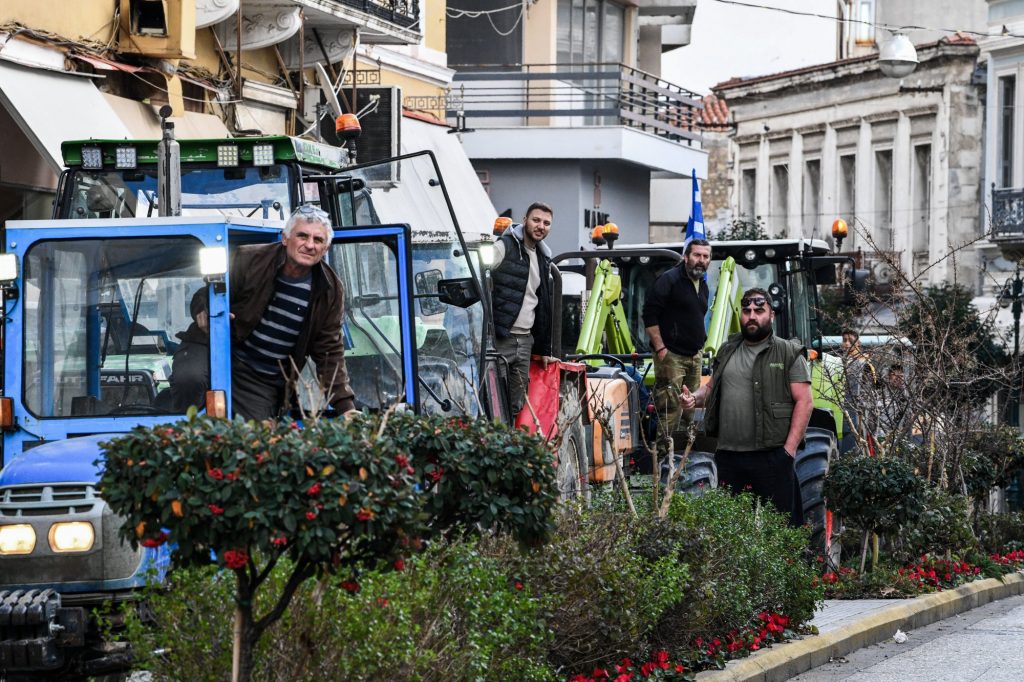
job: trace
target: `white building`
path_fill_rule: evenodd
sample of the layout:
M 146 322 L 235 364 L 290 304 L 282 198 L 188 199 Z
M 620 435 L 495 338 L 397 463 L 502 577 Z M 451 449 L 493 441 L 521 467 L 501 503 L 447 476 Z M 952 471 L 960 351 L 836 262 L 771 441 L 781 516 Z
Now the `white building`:
M 917 47 L 920 66 L 905 83 L 883 76 L 874 55 L 850 58 L 768 76 L 728 81 L 715 87 L 713 91 L 727 102 L 734 126 L 727 169 L 711 169 L 709 176 L 726 178 L 732 217 L 762 220 L 770 234 L 795 238 L 830 238 L 830 226 L 836 218 L 844 218 L 851 227 L 851 237 L 841 246 L 845 252 L 858 249 L 897 252 L 904 271 L 920 276 L 927 285 L 956 280 L 974 289 L 977 276 L 975 251 L 956 249 L 977 239 L 982 231 L 979 219 L 983 122 L 983 91 L 975 76 L 979 48 L 971 38 L 958 35 Z M 956 258 L 944 258 L 954 250 Z

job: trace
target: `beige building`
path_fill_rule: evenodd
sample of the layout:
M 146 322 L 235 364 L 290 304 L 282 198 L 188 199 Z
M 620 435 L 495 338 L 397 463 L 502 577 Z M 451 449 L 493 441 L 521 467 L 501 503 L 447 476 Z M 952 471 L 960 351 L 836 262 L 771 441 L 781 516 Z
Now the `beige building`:
M 444 125 L 445 97 L 454 72 L 446 66 L 446 0 L 205 0 L 4 0 L 0 5 L 0 219 L 47 217 L 62 165 L 60 143 L 68 138 L 159 138 L 159 106 L 170 104 L 179 137 L 220 137 L 230 135 L 273 134 L 302 135 L 335 144 L 333 118 L 313 64 L 321 64 L 344 110 L 361 112 L 364 134 L 358 143 L 359 162 L 438 145 L 434 123 Z M 442 146 L 457 165 L 469 166 L 454 135 Z M 472 202 L 490 217 L 493 211 L 479 187 Z

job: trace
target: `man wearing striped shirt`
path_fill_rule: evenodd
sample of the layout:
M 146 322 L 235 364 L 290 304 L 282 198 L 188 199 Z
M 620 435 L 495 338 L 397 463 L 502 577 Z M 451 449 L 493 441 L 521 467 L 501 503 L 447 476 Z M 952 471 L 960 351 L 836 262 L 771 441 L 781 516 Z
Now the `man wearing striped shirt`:
M 340 412 L 350 412 L 355 406 L 345 366 L 342 335 L 343 285 L 330 267 L 322 262 L 334 234 L 327 214 L 318 208 L 303 205 L 288 220 L 279 243 L 243 246 L 236 251 L 231 263 L 232 405 L 234 414 L 257 420 L 278 417 L 286 404 L 288 393 L 308 358 L 313 359 L 326 400 Z M 209 369 L 205 360 L 207 353 L 191 344 L 208 344 L 209 321 L 205 289 L 192 298 L 192 311 L 195 322 L 188 330 L 174 359 L 171 383 L 175 406 L 182 410 L 191 404 L 202 405 L 202 393 L 209 387 Z

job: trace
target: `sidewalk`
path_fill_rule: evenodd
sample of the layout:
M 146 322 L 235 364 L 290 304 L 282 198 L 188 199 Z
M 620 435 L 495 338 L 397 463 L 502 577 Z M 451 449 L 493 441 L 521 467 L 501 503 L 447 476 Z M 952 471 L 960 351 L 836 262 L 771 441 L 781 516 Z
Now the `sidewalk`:
M 955 589 L 904 600 L 827 600 L 810 623 L 819 629 L 819 635 L 812 635 L 771 647 L 746 658 L 729 662 L 723 671 L 703 671 L 697 675 L 698 682 L 775 682 L 785 680 L 828 662 L 830 658 L 843 656 L 852 651 L 866 647 L 892 637 L 898 629 L 907 632 L 1002 598 L 1024 593 L 1024 572 L 1005 576 L 1003 581 L 990 579 L 974 582 Z

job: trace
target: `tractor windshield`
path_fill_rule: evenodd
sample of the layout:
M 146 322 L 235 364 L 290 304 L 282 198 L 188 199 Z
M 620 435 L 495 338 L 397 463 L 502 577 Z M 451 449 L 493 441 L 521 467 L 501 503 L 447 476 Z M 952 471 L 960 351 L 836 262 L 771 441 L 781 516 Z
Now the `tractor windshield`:
M 477 291 L 470 259 L 445 196 L 443 181 L 433 156 L 426 152 L 345 171 L 340 185 L 347 189 L 338 197 L 343 224 L 408 224 L 412 229 L 413 257 L 411 265 L 415 297 L 417 361 L 422 411 L 472 415 L 481 413 L 479 384 L 484 316 L 480 300 L 461 307 L 439 301 L 439 281 L 466 278 Z M 344 281 L 347 293 L 346 318 L 349 328 L 383 350 L 394 336 L 396 283 L 382 273 L 394 273 L 387 265 L 387 255 L 380 251 L 356 256 L 332 246 L 332 264 Z M 357 396 L 362 394 L 353 386 Z
M 291 212 L 290 188 L 292 168 L 280 164 L 271 166 L 222 168 L 212 167 L 182 167 L 182 215 L 217 215 L 248 216 L 269 219 L 285 219 Z M 58 218 L 144 218 L 158 215 L 157 169 L 149 168 L 104 171 L 76 170 L 71 173 L 69 190 L 62 204 Z
M 198 266 L 199 241 L 189 237 L 59 240 L 38 242 L 25 254 L 24 331 L 24 386 L 26 407 L 37 417 L 82 417 L 104 415 L 170 413 L 169 384 L 171 356 L 179 343 L 178 335 L 191 324 L 189 305 L 192 295 L 204 285 Z

